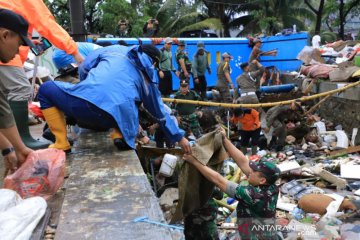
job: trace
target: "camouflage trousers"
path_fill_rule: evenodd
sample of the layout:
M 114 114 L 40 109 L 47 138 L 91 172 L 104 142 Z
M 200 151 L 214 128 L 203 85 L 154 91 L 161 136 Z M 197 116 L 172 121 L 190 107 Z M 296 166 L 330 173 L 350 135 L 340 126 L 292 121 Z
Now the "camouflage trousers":
M 192 130 L 191 131 L 194 135 L 197 138 L 201 137 L 202 133 L 201 132 L 201 128 L 196 114 L 194 112 L 193 114 L 187 115 L 181 115 L 181 120 L 180 127 L 186 131 Z
M 213 199 L 210 199 L 205 206 L 193 212 L 184 218 L 184 234 L 186 240 L 219 240 L 219 235 L 218 235 L 216 222 L 217 208 L 218 207 L 216 203 Z

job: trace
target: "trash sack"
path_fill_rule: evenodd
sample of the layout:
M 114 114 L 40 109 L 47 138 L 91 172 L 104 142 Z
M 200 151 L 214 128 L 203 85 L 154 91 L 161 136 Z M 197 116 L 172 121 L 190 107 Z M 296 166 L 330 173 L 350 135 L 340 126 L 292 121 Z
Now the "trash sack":
M 0 210 L 0 235 L 2 240 L 27 240 L 31 238 L 32 233 L 39 222 L 45 213 L 47 206 L 46 201 L 41 197 L 34 197 L 23 200 L 15 191 L 7 189 L 0 189 L 0 206 L 8 206 Z
M 358 71 L 360 68 L 356 66 L 350 66 L 352 67 L 340 68 L 335 69 L 329 73 L 329 78 L 331 82 L 348 82 L 348 81 L 356 71 Z
M 44 120 L 45 120 L 45 118 L 40 108 L 40 106 L 37 106 L 39 105 L 33 103 L 29 103 L 28 106 L 29 111 L 33 113 L 35 116 Z
M 0 197 L 1 195 L 0 202 L 0 212 L 2 212 L 10 208 L 15 206 L 21 202 L 22 200 L 20 196 L 14 191 L 9 189 L 0 189 Z
M 4 180 L 4 187 L 15 191 L 23 198 L 27 198 L 35 196 L 40 196 L 46 199 L 50 198 L 59 188 L 63 183 L 65 172 L 65 159 L 66 161 L 65 153 L 61 150 L 48 148 L 50 149 L 38 150 L 30 153 L 25 162 L 16 172 L 8 176 Z

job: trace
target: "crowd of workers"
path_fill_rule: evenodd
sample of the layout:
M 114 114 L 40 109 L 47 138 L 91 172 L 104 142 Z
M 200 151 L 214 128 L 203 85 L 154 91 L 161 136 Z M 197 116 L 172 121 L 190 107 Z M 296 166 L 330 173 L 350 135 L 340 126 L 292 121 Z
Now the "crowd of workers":
M 90 43 L 75 43 L 66 31 L 57 24 L 42 0 L 25 1 L 21 5 L 14 0 L 0 2 L 0 146 L 6 167 L 11 174 L 26 160 L 26 156 L 33 150 L 47 147 L 59 149 L 68 152 L 72 149 L 67 137 L 66 124 L 70 119 L 81 127 L 98 130 L 114 129 L 111 135 L 115 145 L 121 150 L 134 149 L 137 136 L 147 143 L 145 130 L 154 134 L 158 147 L 170 147 L 177 143 L 184 149 L 184 159 L 195 167 L 221 190 L 239 201 L 237 210 L 238 218 L 261 217 L 274 218 L 278 190 L 275 184 L 280 172 L 274 164 L 267 162 L 252 163 L 243 155 L 247 153 L 247 148 L 251 146 L 251 154 L 256 154 L 261 130 L 260 115 L 265 113 L 266 125 L 262 128 L 266 132 L 274 126 L 273 140 L 278 149 L 284 146 L 285 127 L 287 116 L 297 111 L 302 111 L 299 102 L 288 106 L 274 107 L 266 113 L 261 109 L 235 109 L 230 120 L 241 137 L 241 146 L 239 150 L 227 137 L 223 129 L 219 128 L 217 132 L 223 136 L 223 144 L 228 153 L 232 157 L 249 179 L 249 186 L 235 185 L 210 168 L 201 164 L 191 155 L 192 151 L 188 139 L 198 139 L 205 131 L 201 127 L 198 120 L 204 114 L 194 105 L 180 103 L 173 105 L 171 109 L 162 102 L 161 96 L 168 97 L 173 91 L 172 71 L 180 80 L 180 89 L 174 95 L 175 99 L 198 100 L 207 101 L 207 85 L 205 73 L 212 73 L 208 61 L 207 52 L 203 42 L 197 42 L 197 52 L 190 58 L 185 50 L 186 44 L 183 40 L 177 42 L 178 47 L 174 58 L 171 51 L 174 40 L 168 37 L 164 39 L 164 46 L 160 49 L 148 44 L 132 46 L 115 45 L 103 47 Z M 27 35 L 34 29 L 56 46 L 53 57 L 54 63 L 61 71 L 73 63 L 80 64 L 77 70 L 70 72 L 78 80 L 74 82 L 66 80 L 67 72 L 60 76 L 59 81 L 48 81 L 41 85 L 37 98 L 40 102 L 42 111 L 48 126 L 55 138 L 54 144 L 49 145 L 32 138 L 26 125 L 28 114 L 28 103 L 32 90 L 23 68 L 30 47 L 34 47 L 39 42 L 32 42 Z M 229 89 L 234 89 L 229 62 L 232 58 L 230 52 L 224 52 L 216 71 L 218 98 L 221 102 L 232 103 L 259 103 L 257 92 L 260 86 L 268 80 L 269 69 L 264 68 L 259 62 L 259 55 L 276 55 L 277 51 L 261 52 L 261 39 L 254 39 L 254 47 L 248 62 L 241 64 L 243 73 L 236 78 L 237 88 L 241 88 L 241 95 L 236 90 L 233 98 Z M 158 20 L 150 19 L 144 26 L 145 36 L 154 36 L 158 29 Z M 127 20 L 121 20 L 116 30 L 118 36 L 125 37 L 132 31 Z M 139 113 L 151 116 L 152 124 L 146 127 L 140 123 Z M 199 235 L 209 232 L 211 239 L 216 239 L 216 234 L 207 228 Z M 194 90 L 190 90 L 189 83 L 191 76 L 194 82 Z M 187 227 L 189 236 L 194 235 Z M 194 228 L 194 231 L 199 231 L 203 228 Z

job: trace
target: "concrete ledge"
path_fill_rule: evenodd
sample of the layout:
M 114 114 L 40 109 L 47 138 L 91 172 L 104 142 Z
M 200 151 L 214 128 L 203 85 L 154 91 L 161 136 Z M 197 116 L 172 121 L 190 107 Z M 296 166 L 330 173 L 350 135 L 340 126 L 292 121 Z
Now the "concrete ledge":
M 155 221 L 165 221 L 161 209 L 138 159 L 135 151 L 118 151 L 113 145 L 106 133 L 87 133 L 81 135 L 75 148 L 75 152 L 69 156 L 70 163 L 70 174 L 66 188 L 66 193 L 55 238 L 57 240 L 100 239 L 156 239 L 161 240 L 172 239 L 169 230 L 147 223 L 136 223 L 132 222 L 135 218 L 146 216 Z

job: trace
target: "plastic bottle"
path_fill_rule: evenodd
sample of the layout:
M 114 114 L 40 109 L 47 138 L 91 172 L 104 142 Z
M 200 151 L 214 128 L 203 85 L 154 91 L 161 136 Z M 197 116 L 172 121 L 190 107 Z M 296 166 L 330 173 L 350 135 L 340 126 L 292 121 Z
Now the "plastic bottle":
M 293 33 L 294 33 L 298 32 L 296 30 L 296 24 L 294 24 L 293 27 Z

